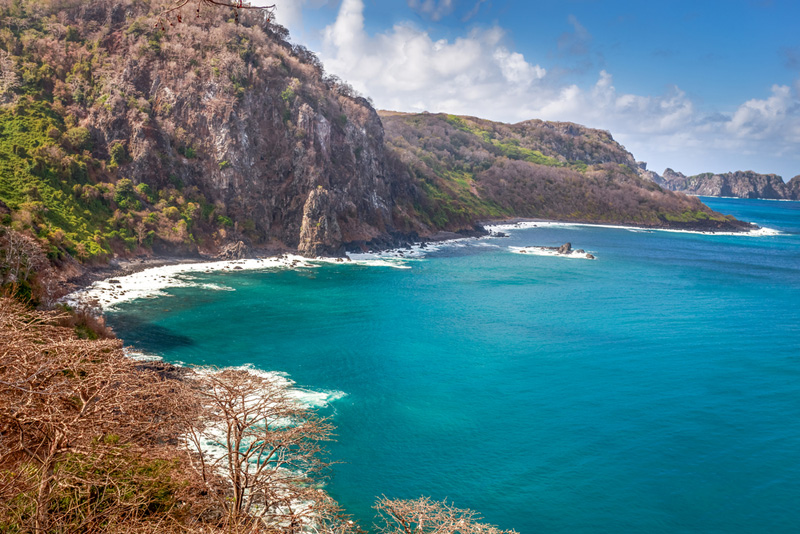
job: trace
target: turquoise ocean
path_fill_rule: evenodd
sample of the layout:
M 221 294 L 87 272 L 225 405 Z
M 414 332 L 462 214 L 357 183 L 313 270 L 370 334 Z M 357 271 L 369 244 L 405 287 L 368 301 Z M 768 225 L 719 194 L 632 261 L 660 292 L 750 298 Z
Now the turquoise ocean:
M 509 237 L 461 241 L 405 262 L 405 268 L 326 263 L 310 269 L 191 274 L 194 279 L 227 287 L 229 292 L 184 286 L 166 290 L 169 295 L 119 304 L 108 321 L 129 346 L 172 362 L 222 366 L 249 365 L 286 374 L 299 387 L 328 399 L 321 412 L 332 417 L 339 435 L 328 451 L 335 462 L 327 489 L 365 527 L 371 527 L 375 497 L 410 498 L 426 495 L 479 511 L 488 522 L 523 533 L 795 533 L 800 531 L 800 203 L 703 198 L 712 208 L 781 232 L 775 236 L 745 237 L 575 226 L 548 226 L 508 231 Z M 557 246 L 566 242 L 595 254 L 597 261 L 514 253 L 510 247 Z

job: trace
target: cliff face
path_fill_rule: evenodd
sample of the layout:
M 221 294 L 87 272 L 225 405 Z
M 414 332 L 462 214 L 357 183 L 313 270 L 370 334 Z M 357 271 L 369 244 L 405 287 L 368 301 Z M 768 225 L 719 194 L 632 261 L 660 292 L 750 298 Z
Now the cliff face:
M 336 252 L 343 242 L 367 241 L 392 229 L 392 197 L 383 144 L 383 131 L 380 119 L 366 100 L 352 95 L 347 87 L 325 80 L 320 66 L 300 49 L 291 47 L 271 28 L 251 19 L 238 26 L 213 19 L 216 13 L 208 13 L 199 26 L 178 26 L 159 36 L 157 48 L 144 42 L 146 35 L 132 37 L 131 25 L 151 24 L 127 14 L 112 26 L 103 41 L 113 62 L 104 70 L 102 92 L 109 96 L 104 106 L 91 106 L 82 122 L 91 128 L 99 146 L 109 146 L 120 140 L 128 145 L 131 161 L 129 171 L 136 181 L 166 188 L 171 181 L 197 187 L 206 199 L 255 242 L 275 241 L 310 255 Z M 130 99 L 149 103 L 150 114 L 129 107 Z
M 705 173 L 688 177 L 671 169 L 666 169 L 662 178 L 657 175 L 654 179 L 670 190 L 684 192 L 692 195 L 749 198 L 800 200 L 800 176 L 794 178 L 786 184 L 780 176 L 773 174 L 764 175 L 749 171 L 741 171 L 722 174 Z
M 90 245 L 93 253 L 133 251 L 151 245 L 156 251 L 213 251 L 229 240 L 243 239 L 255 245 L 299 250 L 303 254 L 329 254 L 341 252 L 343 244 L 394 239 L 394 218 L 395 198 L 414 194 L 390 172 L 391 159 L 385 152 L 382 122 L 371 105 L 340 80 L 325 76 L 318 59 L 302 47 L 288 44 L 284 29 L 243 11 L 239 25 L 227 20 L 229 10 L 209 9 L 163 30 L 157 16 L 165 1 L 100 0 L 89 3 L 27 3 L 0 9 L 4 28 L 24 28 L 16 33 L 4 29 L 5 43 L 20 72 L 37 74 L 13 95 L 19 104 L 10 114 L 24 114 L 31 98 L 42 115 L 53 118 L 51 134 L 31 142 L 29 151 L 45 151 L 44 164 L 55 168 L 67 157 L 88 169 L 82 176 L 59 176 L 60 181 L 32 176 L 49 197 L 74 197 L 58 210 L 77 214 L 75 223 L 67 231 L 67 251 L 72 253 L 78 245 Z M 102 219 L 82 213 L 86 203 L 99 197 Z M 119 185 L 121 179 L 131 180 L 130 202 L 120 202 Z M 27 199 L 21 186 L 8 197 L 18 210 Z M 37 228 L 58 223 L 43 216 L 30 222 Z M 420 225 L 404 218 L 405 230 L 416 231 Z M 69 137 L 83 132 L 81 143 L 70 143 Z

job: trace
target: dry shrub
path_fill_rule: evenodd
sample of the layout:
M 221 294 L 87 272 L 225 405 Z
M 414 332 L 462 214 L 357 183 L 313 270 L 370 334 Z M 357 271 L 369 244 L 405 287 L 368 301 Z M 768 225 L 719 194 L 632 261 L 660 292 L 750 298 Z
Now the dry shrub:
M 166 532 L 195 515 L 202 503 L 190 498 L 198 482 L 181 468 L 188 455 L 177 447 L 175 436 L 181 434 L 193 408 L 187 389 L 176 374 L 126 358 L 120 340 L 106 339 L 94 341 L 79 339 L 72 328 L 60 324 L 67 318 L 64 313 L 35 311 L 14 300 L 0 298 L 0 503 L 0 532 L 72 532 L 98 530 L 101 525 L 126 525 L 130 528 L 158 521 Z

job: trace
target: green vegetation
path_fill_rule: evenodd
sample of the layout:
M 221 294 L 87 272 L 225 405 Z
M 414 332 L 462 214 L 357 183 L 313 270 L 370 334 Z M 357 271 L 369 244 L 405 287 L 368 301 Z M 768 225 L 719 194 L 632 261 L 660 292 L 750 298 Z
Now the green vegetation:
M 462 171 L 442 171 L 441 179 L 424 179 L 419 182 L 425 194 L 425 203 L 415 206 L 416 213 L 426 224 L 439 228 L 451 228 L 455 226 L 468 226 L 477 218 L 489 219 L 510 216 L 511 212 L 490 201 L 484 201 L 473 193 L 475 184 L 472 174 Z
M 295 100 L 296 96 L 294 91 L 291 86 L 285 88 L 281 94 L 281 98 L 285 103 L 290 104 Z
M 12 210 L 13 226 L 33 233 L 50 244 L 49 252 L 54 258 L 66 252 L 75 256 L 92 257 L 105 255 L 111 251 L 99 234 L 104 222 L 112 215 L 113 211 L 101 192 L 88 179 L 89 168 L 97 164 L 91 157 L 74 151 L 88 143 L 88 132 L 82 128 L 66 129 L 64 147 L 56 145 L 55 132 L 65 131 L 64 121 L 48 103 L 21 100 L 16 106 L 0 108 L 0 200 Z
M 182 181 L 173 174 L 168 185 L 157 189 L 146 183 L 135 184 L 130 178 L 108 175 L 130 160 L 123 142 L 113 142 L 109 148 L 111 161 L 107 166 L 89 153 L 90 135 L 86 128 L 75 126 L 67 129 L 68 122 L 51 103 L 23 98 L 14 105 L 0 108 L 0 201 L 10 210 L 0 222 L 22 232 L 28 233 L 47 244 L 48 255 L 55 261 L 66 253 L 82 261 L 102 260 L 114 253 L 127 253 L 142 247 L 150 248 L 156 238 L 171 242 L 187 244 L 195 243 L 194 231 L 212 232 L 221 227 L 214 218 L 199 216 L 203 211 L 208 215 L 213 209 L 197 188 L 184 189 Z M 194 150 L 188 146 L 184 153 L 194 156 Z M 221 170 L 231 163 L 223 161 L 218 164 Z
M 128 154 L 124 144 L 120 142 L 115 142 L 110 146 L 109 153 L 111 158 L 110 161 L 111 166 L 117 167 L 128 162 Z
M 455 115 L 446 115 L 446 121 L 450 124 L 463 131 L 478 137 L 485 143 L 489 144 L 494 148 L 493 152 L 499 155 L 515 160 L 521 160 L 536 164 L 557 167 L 565 166 L 565 164 L 555 158 L 544 155 L 541 151 L 528 148 L 521 146 L 521 141 L 516 138 L 512 138 L 500 140 L 495 137 L 495 133 L 491 131 L 483 129 L 476 123 Z

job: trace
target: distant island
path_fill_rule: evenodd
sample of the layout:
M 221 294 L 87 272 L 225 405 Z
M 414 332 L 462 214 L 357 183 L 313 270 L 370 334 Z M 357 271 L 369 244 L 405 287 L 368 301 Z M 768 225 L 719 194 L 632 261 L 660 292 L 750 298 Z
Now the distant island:
M 788 182 L 784 182 L 783 178 L 775 174 L 761 174 L 750 171 L 741 171 L 718 174 L 708 172 L 688 177 L 667 167 L 662 176 L 646 169 L 646 164 L 640 163 L 640 174 L 667 189 L 699 196 L 730 197 L 757 199 L 790 200 L 800 200 L 800 175 L 794 177 Z

